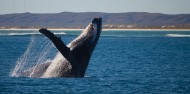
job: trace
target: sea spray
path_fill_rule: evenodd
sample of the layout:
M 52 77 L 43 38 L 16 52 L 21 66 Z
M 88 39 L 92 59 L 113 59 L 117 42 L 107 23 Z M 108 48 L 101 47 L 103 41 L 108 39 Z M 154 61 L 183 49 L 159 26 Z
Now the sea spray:
M 70 64 L 71 63 L 65 62 L 66 60 L 60 52 L 58 52 L 54 59 L 52 61 L 50 65 L 46 71 L 42 76 L 42 78 L 55 77 L 56 77 L 62 74 L 62 72 L 66 71 L 72 68 Z
M 33 45 L 34 43 L 34 38 L 36 37 L 32 36 L 30 42 L 31 40 L 30 44 L 29 44 L 27 49 L 21 57 L 17 59 L 19 60 L 16 61 L 16 65 L 14 69 L 11 74 L 11 76 L 18 77 L 21 75 L 22 74 L 20 74 L 23 69 L 24 66 L 27 61 L 29 55 L 31 51 L 30 49 L 35 45 Z
M 15 77 L 19 77 L 22 76 L 22 73 L 27 70 L 33 67 L 34 67 L 31 73 L 30 75 L 29 73 L 29 77 L 33 77 L 33 72 L 35 69 L 35 67 L 34 66 L 38 64 L 45 63 L 43 62 L 51 61 L 53 57 L 54 57 L 57 52 L 54 47 L 52 43 L 45 37 L 38 36 L 36 35 L 32 35 L 30 41 L 30 42 L 27 49 L 21 57 L 16 61 L 16 65 L 14 69 L 13 70 L 10 75 Z
M 53 43 L 49 43 L 45 44 L 45 46 L 43 50 L 42 50 L 40 54 L 39 52 L 39 58 L 37 60 L 36 65 L 46 62 L 47 62 L 46 59 L 47 61 L 47 57 L 46 57 L 50 52 L 52 46 L 50 45 Z M 37 66 L 35 66 L 32 71 L 30 75 L 29 76 L 29 77 L 33 77 L 34 71 L 35 70 Z M 49 62 L 51 62 L 50 60 Z

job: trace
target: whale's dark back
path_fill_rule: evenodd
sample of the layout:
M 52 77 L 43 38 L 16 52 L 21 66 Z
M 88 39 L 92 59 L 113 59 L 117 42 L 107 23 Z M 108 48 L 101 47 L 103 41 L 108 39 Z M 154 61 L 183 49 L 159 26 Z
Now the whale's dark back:
M 78 64 L 79 64 L 78 68 L 79 67 L 80 72 L 79 72 L 81 77 L 83 77 L 85 73 L 87 68 L 92 54 L 95 48 L 100 36 L 102 27 L 102 19 L 100 18 L 96 18 L 92 20 L 92 24 L 98 25 L 94 28 L 97 30 L 91 32 L 95 32 L 95 35 L 92 35 L 96 37 L 90 37 L 89 40 L 85 41 L 84 41 L 83 45 L 82 45 L 79 47 L 75 49 L 73 49 L 72 53 L 73 53 L 75 57 Z

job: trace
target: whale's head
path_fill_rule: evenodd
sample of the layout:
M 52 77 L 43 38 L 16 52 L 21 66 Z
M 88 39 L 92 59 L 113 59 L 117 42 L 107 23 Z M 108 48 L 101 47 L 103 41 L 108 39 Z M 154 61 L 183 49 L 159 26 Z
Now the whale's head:
M 91 48 L 89 49 L 93 51 L 96 45 L 100 35 L 102 27 L 102 19 L 100 18 L 94 18 L 91 23 L 87 26 L 79 36 L 68 45 L 68 46 L 70 49 L 71 50 L 75 50 L 81 47 L 86 47 Z
M 80 65 L 81 75 L 84 75 L 89 62 L 90 58 L 95 47 L 99 39 L 102 28 L 102 19 L 100 18 L 94 18 L 92 21 L 84 30 L 76 39 L 71 42 L 68 46 L 73 54 L 75 55 L 75 58 L 78 64 Z

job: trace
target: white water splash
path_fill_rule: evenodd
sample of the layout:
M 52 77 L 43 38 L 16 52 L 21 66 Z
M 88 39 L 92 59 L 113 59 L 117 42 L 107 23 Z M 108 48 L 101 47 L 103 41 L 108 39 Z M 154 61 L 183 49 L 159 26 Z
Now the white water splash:
M 64 70 L 59 71 L 59 69 L 64 68 L 70 69 L 71 67 L 71 65 L 66 62 L 63 62 L 66 60 L 62 55 L 60 52 L 58 52 L 54 59 L 52 61 L 50 65 L 46 71 L 42 76 L 42 78 L 54 77 L 58 77 L 56 76 L 61 74 L 60 73 Z
M 21 57 L 17 60 L 15 68 L 13 70 L 10 75 L 15 77 L 19 77 L 22 76 L 23 71 L 30 69 L 28 68 L 34 67 L 33 69 L 30 75 L 29 76 L 29 77 L 33 77 L 33 73 L 36 67 L 35 68 L 34 66 L 38 64 L 39 64 L 52 60 L 52 59 L 55 55 L 57 52 L 54 47 L 52 43 L 45 37 L 41 38 L 43 37 L 33 35 L 31 38 L 30 43 L 28 46 L 27 50 L 24 53 Z
M 1 33 L 0 31 L 0 36 L 19 36 L 32 35 L 40 35 L 42 34 L 36 31 L 37 32 L 20 32 L 16 31 L 14 32 L 9 33 L 5 32 L 7 33 Z M 66 33 L 64 32 L 56 32 L 53 34 L 58 35 L 66 35 Z
M 166 34 L 166 36 L 171 37 L 190 37 L 190 35 L 184 34 Z

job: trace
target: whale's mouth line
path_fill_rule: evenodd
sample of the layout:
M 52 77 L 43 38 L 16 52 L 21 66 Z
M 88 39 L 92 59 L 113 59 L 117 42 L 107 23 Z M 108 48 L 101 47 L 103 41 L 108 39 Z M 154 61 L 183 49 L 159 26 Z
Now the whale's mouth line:
M 92 23 L 93 25 L 93 31 L 92 29 L 93 36 L 92 34 L 93 37 L 90 42 L 91 45 L 94 41 L 97 35 L 98 31 L 97 27 L 98 29 L 97 24 Z

